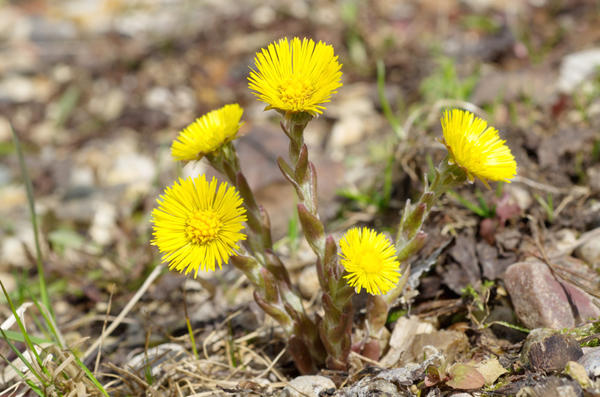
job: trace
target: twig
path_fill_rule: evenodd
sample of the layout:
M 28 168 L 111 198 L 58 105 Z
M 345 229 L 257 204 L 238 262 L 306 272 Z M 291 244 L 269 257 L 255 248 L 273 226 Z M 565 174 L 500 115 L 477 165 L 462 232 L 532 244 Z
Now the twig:
M 286 350 L 284 347 L 281 351 L 275 358 L 271 363 L 262 373 L 257 376 L 257 378 L 261 378 L 268 374 L 273 368 L 274 366 L 283 355 Z M 285 381 L 285 377 L 284 379 L 278 372 L 274 370 L 273 372 L 281 381 Z
M 151 273 L 146 279 L 140 288 L 119 314 L 115 320 L 101 335 L 86 351 L 84 354 L 84 360 L 97 349 L 104 339 L 110 335 L 120 324 L 122 321 L 135 305 L 154 281 L 160 274 L 164 267 L 161 263 L 155 267 Z
M 108 322 L 108 317 L 110 313 L 112 304 L 113 289 L 111 288 L 106 311 L 106 316 L 104 321 L 100 339 L 100 343 L 98 347 L 98 351 L 95 363 L 94 370 L 94 375 L 96 376 L 98 369 L 101 356 L 102 344 L 104 340 L 103 335 L 106 329 L 106 326 Z
M 517 183 L 521 183 L 530 187 L 547 192 L 552 193 L 559 194 L 570 193 L 577 196 L 588 194 L 589 188 L 586 187 L 576 186 L 566 189 L 560 189 L 556 187 L 546 184 L 538 182 L 520 175 L 516 175 L 512 181 Z

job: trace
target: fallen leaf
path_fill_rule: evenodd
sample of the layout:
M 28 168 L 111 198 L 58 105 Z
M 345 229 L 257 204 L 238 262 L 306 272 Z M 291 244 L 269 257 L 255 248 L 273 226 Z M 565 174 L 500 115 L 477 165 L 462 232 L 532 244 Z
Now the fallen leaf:
M 476 364 L 474 366 L 477 370 L 483 377 L 485 381 L 486 386 L 492 385 L 500 376 L 508 372 L 499 362 L 497 358 L 493 357 Z
M 591 381 L 587 374 L 586 370 L 583 365 L 582 365 L 577 362 L 573 361 L 569 361 L 566 366 L 565 370 L 568 375 L 580 384 L 581 387 L 585 389 L 591 386 Z
M 485 383 L 485 378 L 474 366 L 461 363 L 458 363 L 449 368 L 448 373 L 451 379 L 445 383 L 449 386 L 456 389 L 468 390 L 481 388 Z

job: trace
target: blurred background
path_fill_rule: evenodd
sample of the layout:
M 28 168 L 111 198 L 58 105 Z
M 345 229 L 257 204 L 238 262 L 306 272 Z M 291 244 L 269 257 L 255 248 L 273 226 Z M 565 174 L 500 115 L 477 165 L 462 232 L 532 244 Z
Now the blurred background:
M 445 152 L 435 138 L 440 136 L 439 118 L 443 107 L 457 106 L 478 112 L 499 129 L 518 159 L 520 180 L 504 187 L 513 203 L 551 230 L 574 230 L 573 235 L 600 226 L 600 76 L 600 4 L 596 1 L 556 0 L 456 0 L 436 1 L 348 0 L 326 1 L 290 0 L 62 0 L 0 1 L 0 279 L 17 302 L 38 294 L 33 237 L 25 190 L 10 126 L 20 137 L 35 196 L 46 275 L 59 324 L 76 337 L 99 335 L 109 296 L 113 292 L 112 312 L 117 314 L 160 259 L 150 240 L 149 214 L 159 193 L 178 176 L 210 171 L 202 162 L 181 167 L 170 158 L 170 144 L 180 130 L 204 113 L 235 101 L 245 108 L 242 136 L 236 143 L 251 184 L 270 213 L 278 246 L 294 272 L 316 280 L 304 267 L 312 261 L 311 253 L 298 238 L 298 223 L 292 214 L 293 195 L 273 162 L 288 149 L 275 112 L 267 112 L 248 90 L 246 79 L 256 51 L 281 37 L 308 37 L 332 44 L 343 66 L 343 85 L 322 116 L 311 123 L 306 135 L 318 167 L 323 216 L 330 220 L 332 233 L 360 223 L 392 228 L 406 199 L 416 197 L 429 166 L 440 161 Z M 237 273 L 227 269 L 191 281 L 177 274 L 164 274 L 116 335 L 107 360 L 119 364 L 149 338 L 154 342 L 184 333 L 182 291 L 187 291 L 193 324 L 206 326 L 251 302 L 251 292 Z M 438 249 L 440 239 L 463 234 L 473 242 L 496 237 L 480 225 L 487 218 L 499 220 L 476 200 L 496 203 L 499 195 L 471 185 L 445 201 L 456 212 L 432 215 L 430 235 L 439 237 L 429 250 Z M 459 259 L 454 278 L 429 276 L 421 299 L 447 294 L 455 296 L 474 279 L 464 278 Z M 514 234 L 502 237 L 507 246 L 494 252 L 497 263 L 510 264 L 524 253 Z M 309 298 L 317 286 L 304 284 L 302 293 Z M 253 320 L 245 317 L 238 321 L 251 330 Z M 461 200 L 475 203 L 479 211 L 470 209 Z M 0 308 L 2 319 L 9 314 L 6 307 Z M 502 224 L 515 215 L 508 210 Z M 222 290 L 233 282 L 238 289 Z

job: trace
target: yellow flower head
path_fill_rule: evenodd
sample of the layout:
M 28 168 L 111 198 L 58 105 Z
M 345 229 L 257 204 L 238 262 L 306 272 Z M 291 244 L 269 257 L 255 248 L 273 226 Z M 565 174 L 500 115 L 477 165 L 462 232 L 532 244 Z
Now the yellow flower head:
M 245 239 L 246 235 L 240 232 L 244 228 L 243 224 L 247 219 L 239 193 L 225 183 L 218 184 L 214 176 L 210 184 L 203 175 L 195 178 L 181 179 L 166 189 L 157 201 L 159 206 L 152 211 L 153 237 L 152 244 L 157 246 L 163 257 L 163 261 L 168 261 L 170 268 L 187 274 L 194 269 L 196 278 L 199 269 L 215 271 L 215 265 L 221 268 L 222 263 L 227 263 L 231 255 L 235 255 L 235 250 L 239 248 L 236 243 Z
M 255 64 L 256 70 L 252 68 L 249 77 L 249 87 L 260 100 L 269 105 L 265 109 L 278 109 L 287 113 L 307 112 L 313 116 L 321 113 L 325 108 L 322 104 L 330 101 L 330 97 L 342 84 L 340 80 L 342 75 L 341 68 L 334 53 L 333 47 L 320 41 L 316 44 L 312 39 L 305 38 L 301 40 L 295 36 L 289 43 L 287 38 L 283 38 L 257 53 L 255 57 Z
M 201 158 L 203 156 L 216 150 L 224 144 L 234 139 L 241 125 L 240 120 L 242 116 L 243 110 L 238 104 L 229 104 L 217 110 L 212 111 L 199 118 L 180 132 L 178 137 L 173 142 L 171 149 L 172 156 L 177 160 L 192 160 Z
M 366 227 L 349 229 L 340 242 L 341 252 L 341 263 L 349 274 L 345 276 L 349 285 L 354 287 L 357 294 L 364 288 L 371 295 L 385 294 L 398 283 L 400 276 L 399 268 L 400 264 L 397 258 L 396 249 L 384 235 Z
M 472 182 L 476 176 L 487 185 L 487 180 L 509 182 L 516 174 L 516 162 L 508 146 L 505 145 L 505 140 L 500 139 L 498 131 L 493 127 L 488 125 L 486 121 L 469 112 L 457 109 L 445 111 L 441 121 L 444 138 L 444 143 L 448 149 L 451 162 L 456 164 L 466 172 L 468 179 Z

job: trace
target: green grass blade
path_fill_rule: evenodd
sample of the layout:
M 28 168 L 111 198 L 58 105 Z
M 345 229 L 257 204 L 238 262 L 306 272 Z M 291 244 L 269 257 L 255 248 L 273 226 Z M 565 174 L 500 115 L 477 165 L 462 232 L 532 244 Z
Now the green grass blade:
M 393 169 L 395 157 L 395 153 L 392 153 L 388 158 L 384 174 L 383 192 L 380 200 L 378 206 L 379 211 L 385 210 L 389 205 L 390 199 L 391 201 L 393 178 Z
M 0 280 L 0 287 L 1 287 L 16 321 L 20 331 L 24 338 L 24 342 L 29 350 L 31 350 L 35 357 L 41 369 L 48 375 L 50 375 L 47 369 L 43 366 L 43 362 L 37 351 L 36 352 L 35 347 L 23 323 L 20 318 L 16 309 L 2 282 Z M 4 331 L 3 334 L 4 337 Z
M 71 352 L 76 362 L 79 367 L 84 371 L 87 376 L 92 382 L 96 387 L 104 396 L 109 397 L 108 393 L 106 391 L 100 383 L 88 368 L 83 363 L 72 350 Z
M 54 314 L 50 303 L 46 285 L 39 238 L 37 219 L 35 211 L 35 206 L 32 183 L 28 173 L 23 153 L 17 133 L 11 125 L 11 129 L 16 153 L 17 153 L 28 200 L 30 214 L 34 237 L 36 252 L 36 258 L 38 275 L 40 287 L 40 293 L 42 302 L 54 318 Z
M 4 355 L 0 354 L 0 358 L 2 358 L 17 374 L 30 388 L 31 389 L 39 395 L 39 396 L 44 397 L 44 394 L 40 388 L 36 385 L 29 379 L 27 379 L 26 375 L 18 368 L 11 363 Z
M 47 384 L 45 380 L 40 373 L 38 373 L 31 363 L 27 360 L 17 347 L 9 340 L 4 330 L 0 328 L 0 333 L 2 334 L 2 338 L 6 341 L 10 348 L 17 356 L 29 370 L 42 384 L 46 386 Z M 40 366 L 41 368 L 41 363 Z
M 455 198 L 461 204 L 465 207 L 470 210 L 474 213 L 481 217 L 486 217 L 486 212 L 482 209 L 476 205 L 472 203 L 454 191 L 449 189 L 448 194 L 449 194 Z
M 5 334 L 7 338 L 11 341 L 25 343 L 25 340 L 22 334 L 19 332 L 8 330 L 4 330 Z M 29 337 L 32 342 L 36 344 L 54 343 L 53 342 L 52 340 L 34 336 L 30 335 Z
M 394 115 L 391 109 L 391 107 L 385 95 L 385 66 L 382 60 L 377 60 L 377 83 L 378 93 L 379 99 L 381 103 L 384 115 L 392 128 L 397 137 L 401 140 L 405 139 L 405 135 L 402 129 L 398 120 Z
M 56 326 L 53 318 L 44 306 L 40 305 L 38 301 L 34 298 L 32 298 L 33 303 L 34 303 L 40 312 L 45 321 L 45 328 L 47 328 L 49 332 L 53 337 L 53 343 L 57 344 L 61 349 L 65 347 L 64 339 Z

